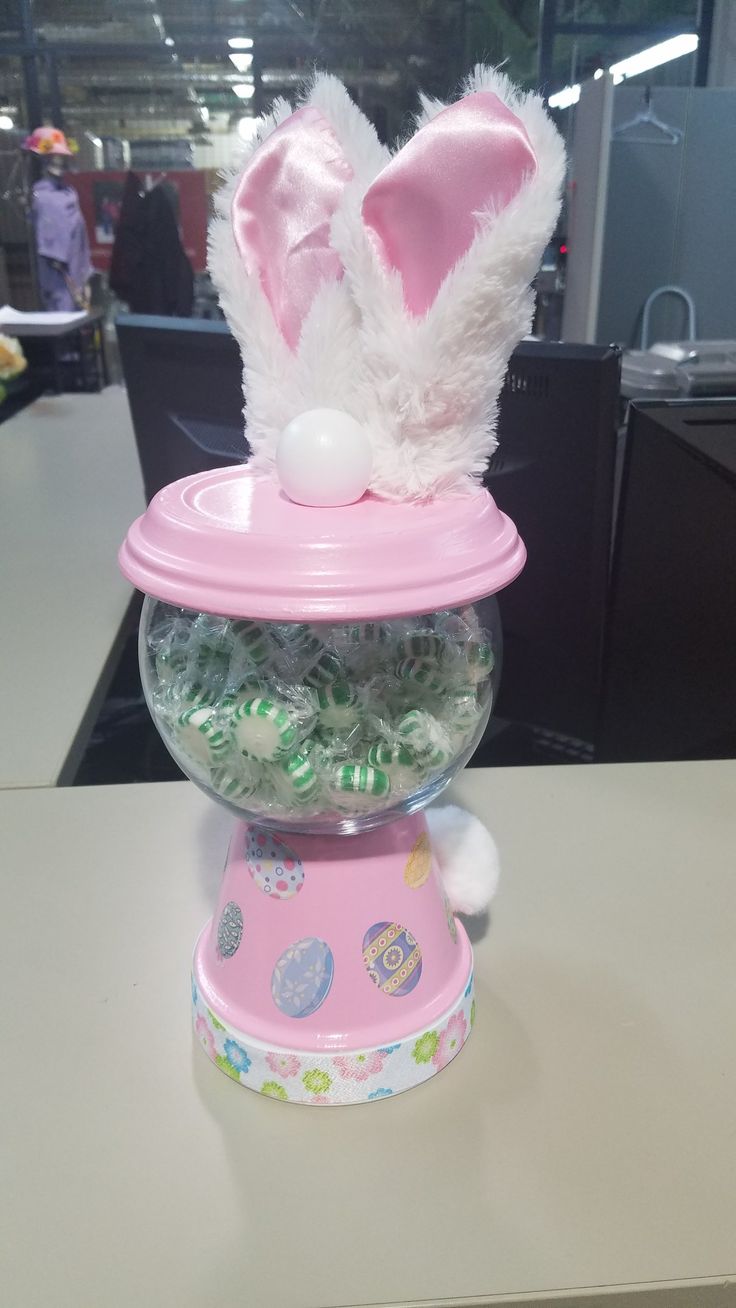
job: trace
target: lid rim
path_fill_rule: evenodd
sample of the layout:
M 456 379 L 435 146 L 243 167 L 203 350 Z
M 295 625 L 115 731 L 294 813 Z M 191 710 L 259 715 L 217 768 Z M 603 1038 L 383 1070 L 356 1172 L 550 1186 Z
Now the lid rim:
M 131 527 L 119 553 L 119 565 L 126 578 L 141 591 L 164 602 L 199 612 L 272 621 L 364 621 L 412 615 L 473 603 L 504 588 L 520 573 L 526 558 L 526 551 L 512 521 L 498 509 L 489 492 L 477 486 L 461 497 L 419 505 L 373 500 L 338 510 L 304 509 L 283 500 L 277 485 L 238 466 L 183 479 L 161 491 Z

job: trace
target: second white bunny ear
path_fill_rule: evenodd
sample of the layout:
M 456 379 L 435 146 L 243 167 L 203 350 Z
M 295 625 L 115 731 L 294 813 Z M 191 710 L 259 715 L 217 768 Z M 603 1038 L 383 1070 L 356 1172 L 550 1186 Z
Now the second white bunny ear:
M 479 230 L 478 215 L 498 213 L 513 199 L 524 182 L 536 172 L 537 162 L 529 137 L 520 119 L 491 91 L 477 91 L 434 115 L 382 170 L 365 195 L 361 212 L 385 267 L 401 274 L 405 307 L 412 315 L 421 316 L 430 308 L 445 277 L 469 249 Z
M 467 488 L 469 478 L 480 478 L 493 451 L 498 399 L 512 348 L 530 327 L 534 303 L 530 285 L 557 217 L 565 165 L 563 144 L 539 97 L 518 94 L 505 77 L 489 69 L 477 69 L 462 101 L 447 108 L 425 100 L 422 127 L 369 187 L 361 205 L 349 208 L 350 187 L 333 223 L 333 240 L 343 259 L 347 281 L 361 313 L 361 413 L 373 440 L 374 468 L 371 489 L 378 495 L 398 500 L 443 495 Z

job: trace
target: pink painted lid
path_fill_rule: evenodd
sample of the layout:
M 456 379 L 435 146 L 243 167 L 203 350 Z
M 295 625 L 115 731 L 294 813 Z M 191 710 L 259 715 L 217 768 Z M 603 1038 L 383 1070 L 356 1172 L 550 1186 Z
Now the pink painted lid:
M 285 620 L 363 620 L 434 611 L 476 601 L 503 588 L 519 574 L 527 555 L 512 521 L 500 512 L 490 494 L 479 486 L 462 495 L 425 502 L 388 502 L 368 494 L 352 505 L 334 508 L 307 507 L 291 502 L 274 479 L 256 475 L 241 465 L 187 477 L 162 489 L 131 527 L 118 557 L 123 574 L 139 589 L 171 604 L 225 616 Z

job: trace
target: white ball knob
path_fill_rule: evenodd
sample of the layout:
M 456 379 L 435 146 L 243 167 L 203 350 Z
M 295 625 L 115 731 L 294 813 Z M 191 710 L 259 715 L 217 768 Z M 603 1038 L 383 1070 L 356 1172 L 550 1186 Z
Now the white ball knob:
M 367 489 L 372 470 L 372 451 L 367 432 L 352 416 L 340 410 L 320 408 L 302 413 L 291 421 L 281 433 L 276 450 L 276 467 L 281 487 L 291 500 L 309 506 L 332 507 L 350 504 L 360 499 Z

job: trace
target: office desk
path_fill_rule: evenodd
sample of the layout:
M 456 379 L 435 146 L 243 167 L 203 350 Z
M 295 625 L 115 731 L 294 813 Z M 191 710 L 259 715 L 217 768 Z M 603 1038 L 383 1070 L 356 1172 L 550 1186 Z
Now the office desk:
M 52 786 L 71 777 L 113 670 L 121 626 L 133 592 L 116 567 L 116 552 L 131 521 L 144 507 L 141 476 L 125 391 L 113 386 L 98 395 L 63 396 L 40 399 L 0 426 L 0 617 L 4 695 L 3 728 L 0 737 L 0 787 Z
M 490 929 L 475 928 L 478 1014 L 475 1031 L 457 1060 L 430 1082 L 396 1099 L 343 1109 L 297 1107 L 262 1098 L 230 1082 L 192 1042 L 189 1023 L 189 966 L 194 936 L 209 913 L 223 864 L 230 819 L 188 784 L 0 793 L 4 859 L 0 955 L 3 959 L 0 1155 L 3 1160 L 3 1301 L 11 1308 L 169 1308 L 332 1308 L 336 1305 L 549 1303 L 607 1308 L 722 1308 L 736 1304 L 736 1060 L 734 762 L 466 771 L 454 795 L 491 823 L 505 867 Z
M 109 380 L 106 352 L 104 326 L 105 314 L 101 307 L 87 311 L 83 317 L 72 323 L 61 323 L 53 321 L 36 323 L 0 322 L 0 329 L 3 333 L 23 339 L 42 339 L 50 342 L 53 380 L 57 394 L 62 392 L 61 373 L 62 351 L 78 344 L 82 377 L 84 386 L 88 383 L 86 344 L 87 337 L 92 340 L 93 345 L 98 389 L 108 386 Z

